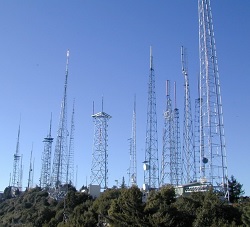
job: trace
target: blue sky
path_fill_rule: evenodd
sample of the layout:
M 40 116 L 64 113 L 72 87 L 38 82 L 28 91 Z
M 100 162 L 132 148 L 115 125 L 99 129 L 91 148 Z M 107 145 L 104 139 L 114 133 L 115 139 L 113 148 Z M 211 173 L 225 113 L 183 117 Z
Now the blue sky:
M 15 151 L 20 114 L 21 117 L 20 152 L 23 156 L 24 169 L 23 186 L 27 186 L 30 154 L 32 143 L 35 162 L 34 184 L 39 184 L 43 140 L 49 129 L 50 114 L 53 113 L 52 134 L 56 138 L 65 74 L 66 52 L 70 48 L 69 78 L 68 83 L 68 123 L 72 112 L 73 99 L 75 99 L 75 165 L 78 165 L 77 189 L 89 182 L 93 139 L 92 102 L 95 101 L 95 112 L 101 111 L 101 99 L 104 95 L 104 111 L 113 116 L 109 123 L 109 186 L 116 185 L 115 179 L 121 182 L 123 175 L 127 181 L 127 170 L 129 166 L 129 139 L 131 134 L 133 103 L 134 93 L 137 97 L 137 149 L 138 177 L 139 187 L 143 182 L 143 173 L 142 164 L 144 158 L 146 127 L 147 95 L 147 85 L 149 70 L 149 46 L 152 44 L 156 79 L 156 88 L 158 123 L 159 153 L 160 158 L 162 145 L 163 110 L 165 109 L 165 81 L 170 79 L 173 92 L 173 82 L 177 82 L 177 103 L 183 123 L 184 83 L 181 71 L 180 48 L 183 44 L 188 50 L 188 63 L 192 103 L 192 107 L 194 111 L 194 101 L 197 96 L 197 77 L 199 70 L 197 0 L 153 1 L 136 0 L 120 1 L 115 0 L 99 1 L 93 0 L 79 1 L 0 1 L 0 101 L 1 105 L 0 120 L 0 191 L 8 186 L 10 174 L 13 168 L 13 155 Z M 246 195 L 250 195 L 249 168 L 249 142 L 250 115 L 249 94 L 250 74 L 249 59 L 250 47 L 249 42 L 250 38 L 249 1 L 211 0 L 220 77 L 225 127 L 229 176 L 234 175 L 246 191 Z

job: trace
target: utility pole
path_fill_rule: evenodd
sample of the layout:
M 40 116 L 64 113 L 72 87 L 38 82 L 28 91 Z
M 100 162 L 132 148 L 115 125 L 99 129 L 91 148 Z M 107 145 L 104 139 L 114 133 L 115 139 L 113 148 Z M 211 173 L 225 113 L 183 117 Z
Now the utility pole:
M 144 181 L 143 188 L 147 191 L 153 189 L 157 189 L 159 186 L 159 180 L 158 147 L 157 122 L 156 107 L 155 82 L 155 77 L 153 65 L 152 47 L 150 47 L 150 68 L 149 72 L 148 93 L 148 98 L 147 117 L 146 140 L 145 156 L 144 167 Z

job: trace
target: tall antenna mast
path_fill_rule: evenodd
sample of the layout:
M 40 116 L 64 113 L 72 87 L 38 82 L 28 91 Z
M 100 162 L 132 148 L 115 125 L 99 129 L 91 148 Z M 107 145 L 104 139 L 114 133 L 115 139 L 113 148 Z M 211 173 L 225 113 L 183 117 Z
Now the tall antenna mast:
M 74 184 L 74 136 L 75 126 L 74 122 L 75 106 L 75 101 L 74 99 L 73 106 L 71 122 L 71 128 L 70 132 L 69 147 L 68 159 L 67 170 L 67 177 L 66 182 L 69 184 Z
M 29 190 L 32 186 L 31 184 L 32 178 L 31 180 L 32 176 L 33 167 L 32 164 L 32 158 L 33 148 L 33 144 L 32 142 L 32 147 L 30 157 L 30 163 L 29 170 L 28 181 L 28 185 L 27 189 Z
M 166 82 L 166 109 L 164 112 L 164 118 L 163 139 L 163 146 L 161 163 L 161 167 L 160 184 L 162 186 L 168 183 L 173 184 L 173 170 L 172 166 L 171 157 L 173 157 L 174 149 L 174 140 L 173 135 L 174 137 L 173 130 L 173 116 L 172 103 L 170 95 L 170 82 L 168 79 Z
M 129 177 L 130 177 L 129 182 L 132 185 L 137 185 L 137 165 L 136 148 L 136 96 L 134 96 L 134 105 L 132 121 L 132 132 L 130 142 L 130 160 Z
M 77 188 L 78 174 L 78 165 L 76 165 L 76 169 L 75 180 L 75 188 Z M 86 184 L 86 186 L 87 186 L 87 185 Z
M 69 54 L 69 50 L 67 51 L 66 66 L 65 80 L 64 89 L 64 93 L 61 107 L 61 111 L 60 116 L 59 125 L 57 133 L 56 143 L 52 170 L 51 187 L 55 187 L 56 188 L 61 185 L 66 184 L 67 164 L 68 163 L 67 158 L 68 153 L 67 142 L 68 131 L 67 128 L 67 92 L 68 74 Z
M 49 127 L 49 131 L 47 137 L 45 137 L 43 141 L 44 143 L 44 148 L 42 156 L 42 165 L 40 183 L 42 188 L 47 188 L 50 186 L 50 182 L 51 164 L 51 154 L 53 139 L 51 135 L 52 119 L 52 112 L 51 114 L 50 123 Z
M 186 58 L 187 60 L 186 52 L 183 46 L 181 48 L 181 55 L 182 73 L 184 77 L 184 114 L 183 135 L 183 172 L 184 184 L 186 184 L 192 182 L 196 180 L 196 169 L 195 165 L 196 163 L 196 159 L 194 149 L 194 145 L 193 126 L 192 117 L 191 106 L 190 91 L 188 73 L 187 65 Z
M 205 142 L 200 144 L 200 155 L 201 162 L 200 171 L 201 173 L 200 180 L 212 185 L 215 190 L 220 190 L 228 199 L 228 182 L 227 167 L 225 141 L 224 128 L 222 105 L 219 76 L 215 42 L 212 19 L 211 9 L 209 0 L 198 0 L 199 28 L 199 45 L 200 67 L 200 140 Z
M 182 169 L 181 149 L 180 146 L 180 132 L 179 113 L 179 109 L 177 108 L 176 83 L 175 81 L 174 84 L 174 95 L 175 105 L 173 113 L 173 135 L 174 151 L 171 157 L 170 157 L 173 175 L 173 185 L 177 186 L 182 183 L 182 174 L 183 176 Z
M 21 185 L 21 173 L 20 164 L 21 166 L 20 160 L 21 158 L 19 148 L 20 131 L 20 121 L 19 123 L 18 134 L 17 138 L 16 149 L 14 156 L 13 168 L 12 181 L 12 187 L 14 187 L 14 189 L 19 189 L 20 191 Z
M 21 159 L 20 174 L 20 178 L 19 191 L 23 191 L 22 190 L 23 186 L 22 188 L 23 178 L 23 168 L 24 170 L 23 163 L 23 154 L 21 155 Z
M 103 98 L 102 100 L 102 111 L 98 113 L 92 115 L 92 116 L 94 123 L 94 140 L 92 156 L 91 177 L 91 184 L 96 185 L 100 185 L 101 189 L 106 189 L 108 186 L 108 130 L 108 122 L 111 117 L 111 116 L 104 112 L 103 111 Z
M 150 69 L 149 73 L 148 92 L 148 98 L 147 117 L 146 140 L 145 156 L 144 167 L 144 190 L 146 190 L 155 189 L 159 187 L 159 175 L 158 152 L 157 123 L 156 106 L 155 83 L 155 78 L 153 64 L 152 48 L 150 45 Z

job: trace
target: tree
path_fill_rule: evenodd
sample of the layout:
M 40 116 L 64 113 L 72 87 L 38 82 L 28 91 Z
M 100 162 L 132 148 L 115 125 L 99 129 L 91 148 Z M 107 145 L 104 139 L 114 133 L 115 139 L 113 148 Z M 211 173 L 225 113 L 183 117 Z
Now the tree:
M 121 188 L 126 188 L 125 179 L 123 175 L 122 181 Z
M 149 194 L 144 211 L 149 223 L 150 223 L 150 226 L 167 226 L 171 227 L 182 226 L 187 226 L 183 218 L 182 213 L 178 211 L 178 210 L 175 206 L 176 199 L 175 190 L 172 186 L 168 185 L 167 185 L 163 187 L 158 191 L 151 191 Z
M 204 196 L 201 195 L 201 193 L 197 192 L 193 193 L 192 193 L 188 196 L 182 196 L 178 198 L 175 204 L 175 206 L 177 209 L 182 215 L 183 219 L 185 219 L 185 226 L 189 226 L 191 227 L 193 223 L 196 218 L 196 213 L 200 206 L 201 208 L 202 204 L 202 203 Z
M 242 220 L 243 222 L 246 226 L 250 226 L 250 203 L 246 204 L 243 208 Z
M 6 187 L 4 191 L 3 196 L 4 199 L 8 199 L 12 198 L 12 190 L 10 186 L 9 186 L 7 187 Z
M 233 175 L 232 175 L 230 180 L 228 180 L 229 195 L 229 199 L 231 203 L 239 202 L 238 201 L 241 195 L 243 195 L 245 193 L 243 189 L 242 190 L 243 184 L 238 183 L 237 181 Z
M 108 210 L 109 210 L 113 200 L 117 199 L 120 195 L 121 193 L 121 189 L 108 189 L 101 193 L 101 194 L 93 203 L 91 210 L 97 218 L 106 219 L 108 218 Z
M 127 188 L 121 189 L 121 194 L 118 199 L 113 200 L 113 201 L 110 208 L 108 212 L 109 216 L 109 221 L 112 226 L 147 226 L 147 222 L 144 219 L 144 215 L 143 211 L 144 209 L 144 205 L 142 202 L 142 193 L 138 187 L 133 185 L 130 189 L 125 189 Z
M 235 223 L 238 226 L 242 224 L 241 219 L 241 215 L 239 211 L 236 207 L 229 205 L 228 205 L 227 201 L 221 200 L 218 195 L 218 194 L 213 192 L 211 188 L 211 190 L 207 192 L 205 192 L 203 197 L 199 197 L 203 200 L 200 201 L 201 206 L 197 209 L 196 216 L 196 218 L 193 224 L 193 226 L 210 226 L 208 227 L 215 226 L 234 226 Z

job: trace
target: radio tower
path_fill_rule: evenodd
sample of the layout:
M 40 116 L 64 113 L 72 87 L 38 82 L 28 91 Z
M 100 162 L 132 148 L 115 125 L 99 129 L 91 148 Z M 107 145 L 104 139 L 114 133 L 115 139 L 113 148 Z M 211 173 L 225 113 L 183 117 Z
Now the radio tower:
M 171 157 L 172 162 L 173 174 L 173 185 L 176 186 L 180 185 L 182 183 L 182 179 L 183 175 L 182 168 L 181 149 L 180 144 L 180 131 L 179 114 L 179 110 L 177 107 L 176 85 L 176 82 L 174 82 L 174 94 L 175 106 L 173 114 L 174 127 L 173 129 L 174 135 L 173 133 L 174 139 L 174 150 L 173 157 Z
M 228 199 L 228 181 L 225 142 L 224 129 L 221 95 L 217 60 L 215 42 L 212 20 L 212 14 L 209 0 L 198 0 L 199 26 L 199 44 L 200 66 L 200 117 L 200 141 L 205 141 L 200 144 L 201 171 L 201 181 L 206 182 L 214 187 L 214 189 L 222 192 Z
M 181 50 L 181 55 L 182 73 L 184 77 L 184 82 L 185 80 L 184 87 L 185 98 L 184 101 L 184 118 L 183 139 L 183 176 L 184 184 L 190 183 L 196 180 L 196 169 L 195 165 L 196 163 L 196 159 L 194 150 L 194 146 L 193 125 L 192 118 L 191 105 L 190 92 L 189 83 L 186 54 L 184 49 L 182 45 Z
M 44 138 L 43 143 L 44 141 L 44 150 L 42 156 L 42 166 L 40 182 L 42 188 L 47 188 L 50 186 L 50 182 L 51 164 L 51 154 L 53 139 L 51 136 L 52 117 L 52 115 L 51 115 L 49 131 L 48 136 Z
M 68 73 L 69 53 L 69 49 L 67 52 L 66 69 L 66 71 L 64 89 L 64 94 L 61 106 L 61 110 L 59 123 L 59 127 L 57 133 L 56 143 L 52 170 L 51 187 L 59 188 L 57 187 L 59 186 L 67 183 L 66 179 L 67 171 L 67 166 L 68 162 L 67 159 L 68 155 L 67 142 L 68 131 L 67 130 L 67 91 Z
M 137 168 L 136 151 L 136 96 L 134 99 L 134 105 L 132 121 L 132 135 L 130 141 L 130 160 L 129 177 L 129 183 L 132 185 L 137 185 Z
M 145 157 L 144 166 L 144 189 L 147 190 L 154 189 L 158 188 L 159 184 L 159 178 L 158 155 L 158 149 L 157 126 L 156 104 L 155 85 L 155 78 L 153 64 L 152 48 L 150 46 L 150 67 L 148 87 L 148 97 L 147 118 L 146 141 Z
M 201 161 L 200 158 L 202 153 L 203 153 L 202 149 L 200 152 L 200 149 L 204 147 L 204 144 L 203 137 L 200 137 L 203 133 L 199 131 L 203 128 L 200 128 L 200 125 L 202 125 L 202 122 L 200 122 L 201 118 L 199 117 L 201 116 L 200 111 L 200 104 L 202 103 L 202 99 L 198 98 L 196 99 L 195 100 L 195 108 L 194 127 L 194 142 L 195 160 L 195 164 L 197 181 L 198 181 L 201 175 L 201 171 L 200 173 L 201 167 Z M 198 96 L 200 95 L 199 90 L 200 90 L 199 81 L 199 76 L 198 79 Z
M 164 113 L 164 119 L 163 140 L 163 147 L 161 164 L 161 168 L 160 185 L 161 186 L 168 183 L 173 184 L 173 169 L 171 157 L 173 157 L 174 150 L 173 131 L 173 117 L 172 102 L 170 96 L 170 82 L 168 79 L 166 82 L 166 99 L 167 97 L 166 106 L 166 110 Z
M 33 147 L 33 143 L 32 146 L 30 157 L 30 162 L 29 171 L 28 180 L 28 184 L 27 189 L 30 190 L 28 189 L 32 188 L 33 184 L 32 180 L 33 170 L 34 169 L 32 165 L 32 159 Z
M 20 130 L 20 123 L 19 125 L 18 134 L 16 147 L 16 151 L 14 155 L 13 169 L 12 180 L 12 186 L 15 190 L 17 189 L 21 191 L 22 186 L 21 181 L 22 170 L 20 162 L 21 158 L 21 156 L 19 150 L 19 146 Z
M 103 189 L 107 189 L 108 187 L 108 133 L 108 122 L 111 117 L 111 116 L 104 112 L 103 111 L 103 99 L 102 102 L 102 111 L 98 113 L 95 114 L 93 113 L 92 117 L 94 121 L 95 128 L 94 129 L 94 140 L 92 157 L 91 176 L 91 184 L 95 185 L 99 185 Z
M 74 133 L 75 129 L 74 120 L 74 115 L 75 111 L 74 106 L 74 102 L 73 104 L 73 108 L 71 120 L 71 129 L 70 133 L 69 148 L 68 158 L 67 171 L 67 175 L 66 182 L 69 184 L 73 185 L 74 183 Z

